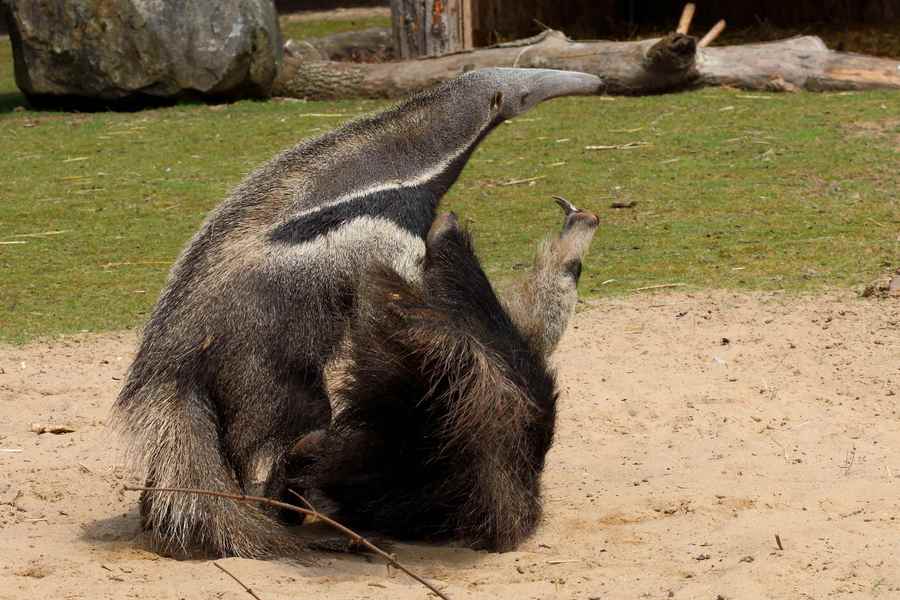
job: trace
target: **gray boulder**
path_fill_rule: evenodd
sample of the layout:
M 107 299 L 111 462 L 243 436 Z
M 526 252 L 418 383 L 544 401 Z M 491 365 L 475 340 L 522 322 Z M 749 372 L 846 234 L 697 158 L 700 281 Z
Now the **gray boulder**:
M 0 0 L 5 8 L 14 55 L 17 86 L 34 102 L 52 103 L 63 98 L 103 101 L 147 101 L 191 97 L 224 98 L 267 96 L 281 60 L 281 39 L 273 0 Z

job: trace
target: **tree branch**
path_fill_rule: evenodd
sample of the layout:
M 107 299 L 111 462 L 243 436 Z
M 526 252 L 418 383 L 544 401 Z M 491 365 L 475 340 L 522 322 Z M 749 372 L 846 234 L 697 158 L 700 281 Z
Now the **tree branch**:
M 299 513 L 319 519 L 333 528 L 348 536 L 355 543 L 361 544 L 386 560 L 390 565 L 395 567 L 426 587 L 440 598 L 444 600 L 451 600 L 448 596 L 433 585 L 404 566 L 392 555 L 382 550 L 354 531 L 317 511 L 312 506 L 305 498 L 292 491 L 308 508 L 299 507 L 291 504 L 259 496 L 242 495 L 191 488 L 166 488 L 144 487 L 124 485 L 123 489 L 127 491 L 137 491 L 157 493 L 184 493 L 219 497 L 247 503 L 258 503 Z

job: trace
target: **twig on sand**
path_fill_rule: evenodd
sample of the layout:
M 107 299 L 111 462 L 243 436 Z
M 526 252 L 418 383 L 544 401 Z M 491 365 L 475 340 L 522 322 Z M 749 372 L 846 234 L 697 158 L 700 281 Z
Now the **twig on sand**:
M 262 600 L 251 588 L 246 585 L 239 579 L 233 574 L 224 567 L 217 562 L 213 562 L 213 565 L 237 582 L 240 586 L 244 588 L 247 593 L 252 597 L 257 600 Z
M 558 565 L 563 564 L 578 563 L 583 561 L 580 559 L 558 559 L 556 560 L 548 560 L 547 563 L 549 565 Z
M 776 533 L 774 537 L 778 548 L 781 552 L 784 550 L 780 536 Z
M 843 475 L 848 476 L 853 465 L 855 459 L 856 449 L 854 444 L 846 455 L 844 463 L 840 467 L 845 470 Z
M 395 557 L 379 548 L 357 533 L 325 515 L 317 511 L 308 500 L 301 495 L 292 490 L 287 490 L 305 504 L 307 508 L 304 514 L 308 514 L 346 535 L 356 544 L 361 544 L 387 561 L 389 565 L 401 570 L 409 576 L 428 588 L 434 593 L 445 600 L 449 600 L 447 596 L 440 591 L 431 584 L 409 570 L 397 561 Z
M 57 435 L 72 433 L 76 431 L 74 428 L 64 425 L 53 425 L 38 423 L 32 423 L 30 427 L 31 432 L 39 434 L 49 433 Z
M 359 534 L 315 510 L 307 500 L 295 492 L 290 491 L 306 504 L 308 509 L 268 498 L 257 496 L 242 495 L 191 488 L 165 488 L 143 487 L 126 485 L 122 488 L 126 491 L 137 491 L 157 493 L 184 493 L 219 497 L 247 503 L 259 503 L 295 512 L 316 518 L 348 536 L 352 541 L 363 545 L 385 559 L 388 564 L 397 568 L 426 587 L 440 598 L 444 600 L 451 600 L 448 596 L 426 580 L 415 574 L 398 562 L 396 558 L 374 545 Z

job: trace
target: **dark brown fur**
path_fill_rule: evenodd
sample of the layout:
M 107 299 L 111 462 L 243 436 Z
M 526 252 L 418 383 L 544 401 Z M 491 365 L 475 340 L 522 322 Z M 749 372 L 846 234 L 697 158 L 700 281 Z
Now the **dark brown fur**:
M 540 477 L 553 437 L 557 394 L 554 376 L 541 355 L 511 321 L 484 274 L 473 251 L 470 236 L 446 218 L 436 223 L 428 240 L 421 288 L 411 286 L 390 269 L 378 269 L 369 276 L 362 296 L 371 310 L 350 331 L 352 354 L 347 380 L 337 393 L 341 407 L 327 431 L 301 440 L 295 450 L 288 485 L 322 494 L 337 505 L 336 515 L 352 525 L 402 538 L 457 539 L 479 548 L 510 550 L 534 530 L 541 514 Z

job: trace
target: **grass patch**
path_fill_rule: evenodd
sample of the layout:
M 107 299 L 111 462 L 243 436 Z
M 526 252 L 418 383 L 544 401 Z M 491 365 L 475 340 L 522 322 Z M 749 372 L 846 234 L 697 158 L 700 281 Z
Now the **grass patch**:
M 349 19 L 345 18 L 333 19 L 298 19 L 289 15 L 280 17 L 280 28 L 284 39 L 298 39 L 322 37 L 339 33 L 377 27 L 391 28 L 391 22 L 388 16 L 369 16 Z
M 472 223 L 487 271 L 502 282 L 529 263 L 536 241 L 560 225 L 560 215 L 549 196 L 558 193 L 601 214 L 602 225 L 588 261 L 581 291 L 587 296 L 621 294 L 642 286 L 678 282 L 706 288 L 813 290 L 862 284 L 899 261 L 897 234 L 900 223 L 900 157 L 891 131 L 871 135 L 848 124 L 884 122 L 896 113 L 895 93 L 762 95 L 723 90 L 706 90 L 693 93 L 640 98 L 588 98 L 556 100 L 497 130 L 476 153 L 444 205 Z M 304 117 L 305 113 L 344 113 L 347 118 L 385 106 L 378 102 L 247 102 L 220 107 L 185 105 L 136 113 L 67 114 L 26 110 L 0 113 L 0 254 L 0 341 L 21 342 L 43 335 L 131 327 L 145 320 L 172 262 L 207 213 L 249 171 L 289 145 L 338 125 L 343 119 Z M 0 44 L 0 99 L 18 106 L 6 41 Z M 584 146 L 621 144 L 646 142 L 631 150 L 585 150 Z M 637 201 L 632 209 L 610 209 L 611 201 Z M 533 184 L 503 186 L 503 182 L 532 177 Z
M 0 36 L 0 114 L 6 113 L 12 111 L 15 107 L 23 105 L 25 101 L 24 97 L 18 89 L 16 85 L 14 76 L 13 59 L 11 43 L 8 36 Z
M 847 287 L 865 283 L 886 267 L 900 263 L 900 246 L 897 236 L 900 219 L 900 156 L 889 136 L 874 137 L 848 133 L 847 123 L 885 120 L 897 102 L 891 94 L 845 95 L 753 95 L 721 90 L 707 90 L 689 94 L 607 101 L 576 99 L 559 100 L 505 127 L 477 153 L 465 177 L 451 194 L 450 205 L 475 218 L 480 248 L 490 270 L 502 277 L 521 263 L 529 242 L 554 225 L 558 216 L 545 198 L 558 192 L 601 213 L 602 229 L 594 244 L 582 290 L 588 293 L 622 293 L 637 287 L 674 282 L 717 288 L 812 290 L 833 286 Z M 543 176 L 531 187 L 488 187 L 505 179 Z M 631 142 L 647 143 L 632 150 L 584 150 L 587 145 L 623 145 Z M 634 209 L 609 209 L 612 201 L 637 203 Z

